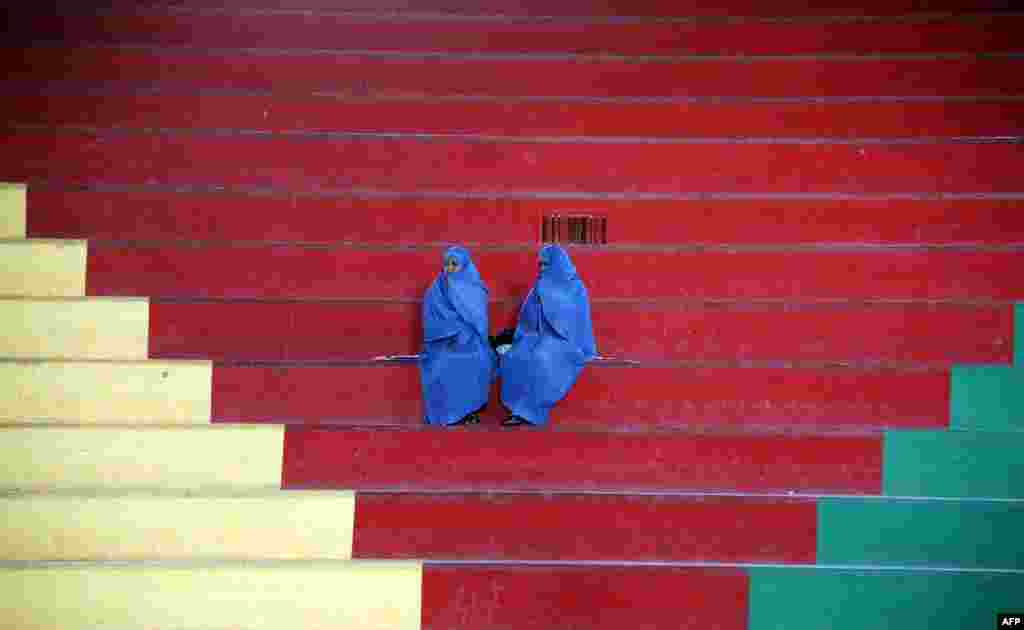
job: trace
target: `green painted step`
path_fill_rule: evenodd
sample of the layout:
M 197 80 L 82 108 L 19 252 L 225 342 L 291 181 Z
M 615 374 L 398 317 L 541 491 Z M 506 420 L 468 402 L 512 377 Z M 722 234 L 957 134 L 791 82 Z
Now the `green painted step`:
M 883 443 L 883 494 L 891 496 L 911 496 L 981 498 L 1024 498 L 1024 432 L 922 431 L 885 431 Z
M 817 562 L 822 565 L 907 566 L 1000 569 L 1024 569 L 1024 503 L 951 500 L 919 500 L 856 498 L 825 499 L 818 500 Z
M 1024 368 L 999 366 L 953 366 L 951 375 L 950 419 L 952 428 L 967 430 L 1024 431 Z
M 1001 573 L 927 572 L 903 571 L 862 571 L 794 567 L 790 568 L 750 568 L 750 598 L 748 630 L 848 630 L 917 628 L 931 630 L 983 630 L 995 627 L 996 612 L 1020 611 L 1024 588 L 1024 574 Z

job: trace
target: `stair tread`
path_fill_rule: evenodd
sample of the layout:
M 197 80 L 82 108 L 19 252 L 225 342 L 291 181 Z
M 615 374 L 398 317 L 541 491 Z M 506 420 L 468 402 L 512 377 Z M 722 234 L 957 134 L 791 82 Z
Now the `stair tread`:
M 822 52 L 906 53 L 964 51 L 991 52 L 1016 51 L 1016 35 L 1021 29 L 1021 16 L 1009 15 L 923 21 L 805 21 L 767 23 L 754 20 L 704 23 L 650 21 L 610 22 L 585 16 L 570 20 L 515 19 L 498 21 L 493 16 L 417 19 L 401 14 L 360 15 L 327 13 L 230 11 L 215 13 L 178 9 L 172 12 L 158 9 L 97 15 L 32 16 L 21 23 L 15 37 L 31 36 L 31 41 L 91 42 L 232 47 L 312 48 L 321 49 L 489 52 L 561 52 L 636 55 L 709 54 L 804 54 Z
M 74 190 L 50 184 L 35 186 L 28 192 L 28 232 L 31 236 L 132 241 L 240 241 L 385 244 L 416 244 L 458 242 L 491 245 L 536 243 L 542 215 L 575 212 L 607 217 L 610 243 L 624 245 L 809 245 L 833 243 L 886 244 L 959 244 L 966 247 L 1024 242 L 1024 220 L 1018 199 L 799 198 L 717 199 L 713 198 L 645 199 L 641 196 L 619 199 L 576 197 L 541 199 L 509 197 L 479 198 L 452 196 L 430 197 L 409 193 L 381 196 L 278 191 L 172 191 L 153 186 Z M 992 120 L 992 113 L 958 117 L 943 110 L 943 120 Z M 1023 103 L 1016 119 L 1024 122 Z M 230 107 L 230 115 L 239 116 L 236 106 Z
M 769 491 L 834 491 L 877 495 L 881 486 L 881 439 L 867 436 L 699 436 L 668 434 L 609 434 L 530 431 L 333 430 L 286 427 L 282 484 L 286 488 L 325 488 L 342 487 L 366 490 L 385 487 L 402 487 L 410 489 L 534 489 L 703 490 L 730 489 Z
M 995 97 L 1019 94 L 1024 85 L 1020 60 L 1013 57 L 961 55 L 885 56 L 800 57 L 721 57 L 697 55 L 668 62 L 638 63 L 631 59 L 597 57 L 580 62 L 576 57 L 515 55 L 485 56 L 468 53 L 362 53 L 324 51 L 212 50 L 178 47 L 94 46 L 34 46 L 4 58 L 0 70 L 10 81 L 63 79 L 70 75 L 83 82 L 245 89 L 273 89 L 281 92 L 338 91 L 358 94 L 463 95 L 502 97 L 809 97 L 864 96 L 915 97 L 954 96 Z
M 1022 253 L 1015 251 L 894 250 L 726 251 L 624 251 L 576 247 L 569 252 L 593 299 L 639 299 L 660 298 L 711 299 L 878 300 L 882 299 L 973 300 L 1011 300 L 1024 298 L 1019 276 Z M 90 295 L 129 295 L 153 297 L 230 298 L 287 298 L 420 299 L 436 275 L 442 247 L 374 249 L 346 246 L 331 247 L 202 245 L 198 246 L 94 243 L 89 246 L 88 289 Z M 473 256 L 495 299 L 522 299 L 535 278 L 536 256 L 534 248 L 513 250 L 476 249 Z
M 942 371 L 905 372 L 899 371 L 729 368 L 685 369 L 662 367 L 606 367 L 587 367 L 566 399 L 558 404 L 552 414 L 552 427 L 569 429 L 591 427 L 606 430 L 630 430 L 705 424 L 722 430 L 774 426 L 810 432 L 832 425 L 877 429 L 884 426 L 945 427 L 949 423 L 948 374 Z M 215 421 L 396 424 L 415 427 L 422 423 L 421 392 L 416 365 L 382 365 L 338 367 L 214 367 L 212 415 Z M 490 396 L 492 403 L 482 417 L 486 424 L 496 423 L 501 411 L 496 390 Z
M 674 195 L 734 193 L 755 196 L 770 194 L 906 194 L 967 193 L 985 195 L 1020 193 L 1018 175 L 1023 160 L 1016 138 L 960 142 L 891 143 L 781 142 L 720 139 L 682 143 L 628 141 L 597 145 L 591 142 L 541 142 L 435 137 L 299 136 L 275 134 L 56 130 L 8 128 L 0 135 L 7 149 L 0 158 L 0 177 L 33 182 L 44 180 L 72 184 L 140 184 L 195 187 L 264 187 L 308 193 L 322 190 L 431 192 L 449 195 L 456 191 L 481 195 L 512 194 L 595 194 Z
M 712 305 L 639 301 L 599 302 L 592 304 L 595 334 L 601 354 L 641 361 L 800 361 L 907 362 L 943 366 L 955 363 L 1009 363 L 1012 357 L 1013 309 L 1010 305 L 938 305 L 919 303 L 861 305 L 740 304 Z M 366 360 L 377 356 L 416 354 L 422 347 L 420 304 L 413 302 L 154 302 L 150 308 L 150 352 L 153 357 L 202 357 L 220 361 L 319 361 Z M 490 317 L 492 332 L 515 326 L 519 305 L 514 299 L 491 304 Z M 951 338 L 947 330 L 963 331 Z M 848 333 L 854 328 L 860 331 L 855 337 Z

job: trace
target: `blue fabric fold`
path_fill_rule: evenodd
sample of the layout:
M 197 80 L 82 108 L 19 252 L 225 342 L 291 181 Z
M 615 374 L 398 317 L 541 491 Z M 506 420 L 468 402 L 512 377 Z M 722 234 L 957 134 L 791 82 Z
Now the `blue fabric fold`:
M 545 245 L 539 254 L 541 269 L 538 278 L 522 305 L 512 347 L 500 360 L 501 400 L 510 412 L 536 425 L 546 425 L 551 408 L 568 393 L 585 364 L 597 355 L 588 293 L 568 255 L 559 245 Z
M 446 250 L 441 265 L 454 258 L 459 270 L 450 273 L 443 270 L 428 289 L 422 304 L 424 343 L 419 362 L 425 423 L 446 426 L 487 405 L 490 386 L 497 376 L 497 358 L 488 341 L 488 291 L 466 248 L 456 246 Z

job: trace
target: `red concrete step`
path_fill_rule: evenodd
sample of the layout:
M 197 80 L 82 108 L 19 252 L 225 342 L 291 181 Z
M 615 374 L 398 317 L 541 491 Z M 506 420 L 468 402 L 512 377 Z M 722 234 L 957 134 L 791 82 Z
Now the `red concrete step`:
M 653 102 L 516 102 L 346 98 L 328 95 L 283 96 L 267 94 L 229 94 L 180 90 L 156 93 L 118 89 L 87 93 L 64 84 L 20 85 L 7 89 L 0 103 L 0 120 L 27 125 L 187 129 L 239 129 L 273 131 L 315 131 L 456 134 L 521 137 L 778 138 L 904 138 L 956 136 L 1024 136 L 1024 104 L 1016 101 L 941 101 L 797 103 L 759 102 L 734 103 Z
M 151 9 L 117 13 L 31 15 L 20 22 L 15 41 L 42 41 L 181 45 L 218 48 L 234 47 L 523 53 L 536 52 L 609 53 L 623 55 L 679 55 L 683 54 L 760 55 L 808 54 L 837 52 L 882 53 L 1012 52 L 1020 49 L 1018 37 L 1023 25 L 1020 15 L 992 16 L 967 19 L 945 18 L 915 21 L 775 22 L 633 22 L 559 21 L 531 19 L 510 20 L 451 18 L 412 19 L 408 16 L 293 12 L 212 12 Z
M 1013 57 L 977 57 L 877 58 L 872 56 L 765 58 L 692 57 L 672 62 L 640 62 L 617 59 L 542 58 L 517 56 L 499 58 L 448 54 L 425 56 L 311 52 L 247 51 L 210 51 L 176 48 L 142 49 L 131 47 L 39 47 L 11 51 L 0 59 L 0 75 L 11 81 L 48 81 L 72 79 L 83 82 L 270 90 L 283 93 L 337 91 L 359 94 L 424 95 L 483 95 L 501 97 L 858 97 L 1010 96 L 1024 93 L 1024 59 Z
M 780 427 L 800 430 L 906 428 L 939 428 L 949 426 L 949 372 L 944 370 L 875 370 L 846 368 L 636 367 L 593 365 L 585 369 L 568 396 L 552 412 L 550 425 L 557 429 L 644 430 L 678 427 Z M 212 416 L 215 422 L 260 422 L 264 423 L 421 426 L 423 416 L 418 368 L 414 363 L 340 366 L 216 365 L 213 371 Z M 496 387 L 482 421 L 495 426 L 503 415 Z
M 492 14 L 516 16 L 612 16 L 709 17 L 839 15 L 853 16 L 898 15 L 917 12 L 935 13 L 939 12 L 972 13 L 983 11 L 1006 11 L 1014 9 L 1014 4 L 1005 0 L 902 0 L 891 2 L 876 0 L 856 2 L 849 0 L 830 0 L 812 5 L 798 0 L 787 0 L 767 4 L 753 0 L 731 0 L 713 5 L 692 1 L 678 2 L 671 0 L 638 0 L 627 4 L 597 0 L 566 0 L 556 3 L 539 0 L 505 0 L 483 4 L 474 0 L 146 0 L 141 3 L 135 0 L 106 1 L 107 6 L 169 5 L 173 6 L 290 9 L 327 9 L 335 11 L 396 11 L 469 14 Z
M 758 194 L 773 193 L 875 194 L 908 193 L 1019 193 L 1024 154 L 1016 143 L 949 143 L 867 144 L 744 142 L 717 141 L 678 143 L 616 142 L 602 145 L 589 142 L 518 142 L 469 139 L 389 137 L 105 133 L 9 130 L 0 134 L 6 150 L 0 157 L 0 176 L 9 181 L 51 180 L 79 184 L 158 184 L 175 186 L 266 187 L 305 192 L 333 189 L 498 193 L 614 193 L 645 194 L 730 193 Z
M 631 250 L 573 247 L 570 253 L 593 299 L 714 298 L 748 299 L 837 300 L 914 299 L 945 300 L 1011 300 L 1024 298 L 1024 286 L 1019 282 L 1022 254 L 1014 250 L 895 249 L 723 250 Z M 87 284 L 88 295 L 205 298 L 281 298 L 420 299 L 436 275 L 442 248 L 406 249 L 363 248 L 358 246 L 230 245 L 158 245 L 94 242 L 89 245 Z M 490 288 L 492 299 L 523 299 L 536 277 L 536 251 L 532 249 L 475 249 L 473 258 Z
M 717 496 L 599 495 L 358 493 L 356 498 L 353 557 L 372 559 L 586 561 L 631 561 L 815 563 L 816 554 L 817 509 L 814 500 Z
M 996 306 L 907 304 L 838 305 L 600 302 L 594 304 L 594 328 L 602 354 L 639 359 L 698 361 L 818 361 L 845 362 L 906 361 L 924 363 L 1009 363 L 1013 355 L 1013 305 Z M 205 358 L 222 361 L 298 361 L 365 360 L 375 356 L 417 353 L 423 342 L 418 302 L 256 302 L 246 301 L 186 302 L 151 302 L 149 352 L 153 358 Z M 491 304 L 492 331 L 515 326 L 519 304 L 515 300 Z M 950 337 L 949 330 L 961 331 Z
M 163 240 L 348 242 L 369 243 L 536 243 L 540 237 L 541 217 L 553 213 L 584 213 L 607 217 L 608 238 L 611 244 L 652 244 L 723 243 L 740 244 L 853 242 L 857 243 L 1004 244 L 1024 242 L 1024 216 L 1019 199 L 729 199 L 619 200 L 590 198 L 564 199 L 394 197 L 236 192 L 172 192 L 142 188 L 119 191 L 28 188 L 27 229 L 31 237 L 158 241 Z
M 585 629 L 590 630 L 620 630 L 627 628 L 650 630 L 747 630 L 749 579 L 745 571 L 738 569 L 681 568 L 677 567 L 453 565 L 427 563 L 423 568 L 422 630 L 520 630 L 526 628 L 541 630 Z
M 412 491 L 560 490 L 659 491 L 819 492 L 824 493 L 881 494 L 881 437 L 870 436 L 695 435 L 683 433 L 607 433 L 531 430 L 453 430 L 432 428 L 408 430 L 310 428 L 290 426 L 285 429 L 282 483 L 284 488 L 402 489 Z

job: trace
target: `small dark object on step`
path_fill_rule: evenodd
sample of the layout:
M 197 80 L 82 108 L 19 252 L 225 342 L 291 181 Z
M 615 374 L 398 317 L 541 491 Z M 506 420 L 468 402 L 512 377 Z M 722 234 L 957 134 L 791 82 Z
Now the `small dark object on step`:
M 506 345 L 511 345 L 513 342 L 515 330 L 516 329 L 510 328 L 501 331 L 498 335 L 489 337 L 490 344 L 496 351 L 499 346 Z
M 461 419 L 455 422 L 449 424 L 448 426 L 452 426 L 475 425 L 480 423 L 480 419 L 478 413 L 474 412 L 475 413 L 468 414 Z
M 515 415 L 509 415 L 506 419 L 501 422 L 502 426 L 507 427 L 514 427 L 519 426 L 530 425 L 531 423 L 523 418 L 519 416 Z

